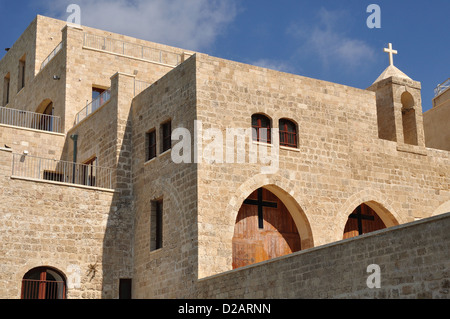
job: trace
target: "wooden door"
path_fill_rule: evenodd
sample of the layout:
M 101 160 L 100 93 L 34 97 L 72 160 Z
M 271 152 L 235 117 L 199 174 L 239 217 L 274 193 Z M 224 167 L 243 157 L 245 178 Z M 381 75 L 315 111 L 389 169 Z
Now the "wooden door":
M 233 240 L 233 269 L 237 268 L 289 254 L 293 252 L 301 250 L 300 237 L 295 224 L 289 212 L 283 203 L 272 193 L 266 189 L 262 189 L 262 197 L 259 202 L 265 204 L 262 208 L 262 217 L 261 214 L 261 208 L 256 203 L 258 200 L 258 190 L 251 194 L 248 199 L 253 200 L 253 204 L 243 204 L 238 214 L 235 226 L 235 230 Z
M 361 204 L 360 206 L 356 208 L 350 216 L 345 226 L 343 239 L 350 238 L 363 234 L 386 228 L 386 227 L 381 218 L 377 215 L 375 211 L 365 204 Z

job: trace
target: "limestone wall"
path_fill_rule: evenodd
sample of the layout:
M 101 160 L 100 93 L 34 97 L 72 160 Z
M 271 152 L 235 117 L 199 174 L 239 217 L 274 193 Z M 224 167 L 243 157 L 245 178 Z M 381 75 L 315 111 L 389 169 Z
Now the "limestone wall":
M 450 294 L 450 249 L 450 236 L 448 231 L 450 227 L 450 214 L 438 216 L 349 239 L 286 256 L 200 280 L 198 284 L 198 298 L 248 299 L 272 298 L 279 299 L 287 298 L 291 299 L 342 298 L 385 298 L 389 299 L 422 298 L 428 299 L 437 298 L 448 299 Z M 376 274 L 373 269 L 368 269 L 368 265 L 379 265 L 380 288 L 369 288 L 367 284 L 368 279 L 371 284 L 376 283 L 375 278 L 370 276 Z
M 45 266 L 56 268 L 66 276 L 65 280 L 73 280 L 78 271 L 80 278 L 80 286 L 67 289 L 67 295 L 68 299 L 88 298 L 102 298 L 103 294 L 113 290 L 113 286 L 105 287 L 103 278 L 104 268 L 104 248 L 105 234 L 115 192 L 107 192 L 69 185 L 64 186 L 45 182 L 38 182 L 11 178 L 11 152 L 0 151 L 0 196 L 2 204 L 0 206 L 0 298 L 11 299 L 21 299 L 21 283 L 24 275 L 30 270 L 36 267 Z M 89 272 L 90 265 L 95 266 L 96 272 Z
M 195 75 L 196 61 L 192 58 L 159 80 L 148 89 L 136 97 L 133 102 L 131 116 L 133 125 L 132 132 L 133 150 L 132 154 L 133 180 L 133 189 L 135 204 L 134 235 L 134 279 L 133 294 L 134 298 L 175 298 L 191 296 L 197 275 L 197 165 L 188 163 L 174 164 L 171 156 L 174 149 L 162 153 L 161 146 L 161 123 L 171 120 L 173 130 L 182 126 L 192 132 L 195 118 L 196 86 Z M 152 251 L 150 243 L 152 201 L 163 199 L 162 248 Z M 157 157 L 146 162 L 146 133 L 153 129 L 157 132 Z M 173 146 L 178 142 L 172 142 Z
M 443 102 L 436 106 L 435 106 L 423 114 L 424 122 L 424 126 L 425 138 L 426 146 L 432 148 L 450 151 L 450 130 L 449 126 L 450 118 L 450 102 L 446 104 Z M 450 95 L 450 90 L 447 90 L 445 94 Z M 449 97 L 447 101 L 450 101 Z
M 337 84 L 269 70 L 197 54 L 197 82 L 198 90 L 197 119 L 203 122 L 203 129 L 216 128 L 226 137 L 226 128 L 250 128 L 252 114 L 263 113 L 271 118 L 273 128 L 278 128 L 279 118 L 289 118 L 298 124 L 299 149 L 279 148 L 279 166 L 277 172 L 265 173 L 260 169 L 265 165 L 249 163 L 248 156 L 245 163 L 216 162 L 212 164 L 204 162 L 199 164 L 198 188 L 199 198 L 199 278 L 231 270 L 231 243 L 237 214 L 242 203 L 252 192 L 261 187 L 267 187 L 284 201 L 299 206 L 293 214 L 305 228 L 300 234 L 303 247 L 315 247 L 342 239 L 344 227 L 348 217 L 357 206 L 366 202 L 374 206 L 386 225 L 391 226 L 430 216 L 441 205 L 450 200 L 450 162 L 449 153 L 432 150 L 419 146 L 399 144 L 378 138 L 376 101 L 374 93 Z M 246 155 L 252 142 L 247 142 Z M 211 141 L 206 140 L 204 147 Z

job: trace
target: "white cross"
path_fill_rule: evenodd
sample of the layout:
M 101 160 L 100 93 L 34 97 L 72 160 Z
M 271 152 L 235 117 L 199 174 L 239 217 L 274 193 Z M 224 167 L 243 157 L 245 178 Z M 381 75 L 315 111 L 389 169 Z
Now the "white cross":
M 398 51 L 397 50 L 393 50 L 392 47 L 392 43 L 389 43 L 389 48 L 384 48 L 384 52 L 388 53 L 389 55 L 390 66 L 391 65 L 393 65 L 393 54 L 398 54 Z

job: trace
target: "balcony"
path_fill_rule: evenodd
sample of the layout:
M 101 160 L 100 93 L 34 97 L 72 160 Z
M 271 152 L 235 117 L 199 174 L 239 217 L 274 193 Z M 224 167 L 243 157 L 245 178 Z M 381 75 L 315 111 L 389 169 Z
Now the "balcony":
M 79 124 L 81 122 L 109 101 L 111 97 L 111 90 L 109 89 L 101 93 L 98 98 L 94 100 L 90 103 L 77 114 L 75 120 L 75 125 Z
M 447 79 L 447 80 L 437 86 L 434 91 L 435 93 L 435 97 L 436 97 L 442 93 L 449 88 L 450 88 L 450 78 Z
M 57 133 L 62 133 L 61 121 L 60 117 L 38 113 L 37 113 L 15 109 L 0 107 L 0 124 L 21 127 L 30 129 L 39 130 Z
M 182 55 L 171 52 L 136 44 L 130 43 L 123 41 L 106 37 L 85 33 L 83 47 L 106 52 L 114 54 L 138 59 L 150 62 L 157 63 L 173 67 L 175 67 L 182 62 Z
M 61 51 L 63 43 L 61 41 L 56 47 L 49 55 L 44 61 L 41 65 L 40 70 L 41 72 L 49 62 Z
M 17 154 L 13 154 L 12 167 L 12 177 L 42 181 L 47 181 L 68 184 L 72 184 L 92 187 L 106 189 L 112 189 L 113 185 L 112 180 L 115 169 L 101 167 L 94 165 L 89 165 L 37 157 L 29 155 Z

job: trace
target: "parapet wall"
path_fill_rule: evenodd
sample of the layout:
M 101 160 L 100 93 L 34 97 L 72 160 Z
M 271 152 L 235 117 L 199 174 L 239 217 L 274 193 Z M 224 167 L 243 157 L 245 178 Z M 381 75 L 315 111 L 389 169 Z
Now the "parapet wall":
M 198 298 L 244 299 L 267 298 L 364 298 L 439 298 L 448 299 L 450 295 L 450 246 L 450 212 L 441 215 L 402 225 L 296 253 L 251 266 L 202 279 L 198 283 Z M 367 281 L 375 285 L 378 273 L 380 288 L 369 288 Z M 379 265 L 379 272 L 369 269 L 369 265 Z

